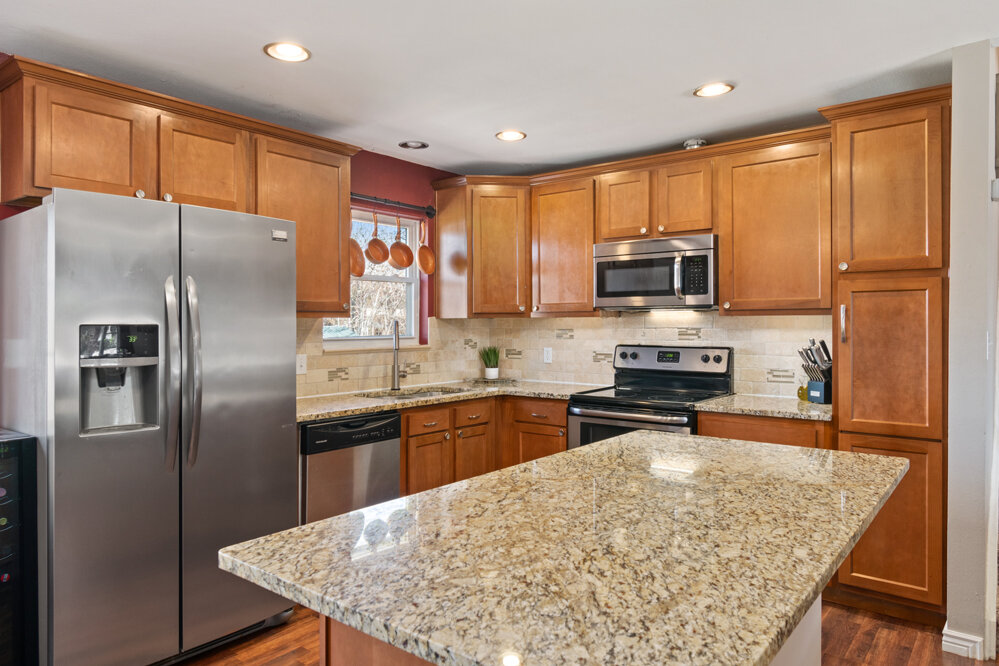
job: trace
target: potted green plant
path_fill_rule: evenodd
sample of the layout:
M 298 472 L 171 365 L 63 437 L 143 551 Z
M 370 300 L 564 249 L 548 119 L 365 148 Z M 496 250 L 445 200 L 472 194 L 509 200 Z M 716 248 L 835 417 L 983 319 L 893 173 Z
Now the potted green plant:
M 479 355 L 485 368 L 485 379 L 498 379 L 499 348 L 493 346 L 487 346 L 479 350 Z

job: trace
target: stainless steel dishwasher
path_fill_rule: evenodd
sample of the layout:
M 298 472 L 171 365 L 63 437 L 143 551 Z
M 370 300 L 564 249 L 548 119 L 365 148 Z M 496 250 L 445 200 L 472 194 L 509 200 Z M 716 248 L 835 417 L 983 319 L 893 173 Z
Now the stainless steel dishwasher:
M 401 418 L 398 412 L 382 412 L 375 414 L 356 415 L 304 425 L 301 431 L 302 496 L 302 523 L 308 523 L 400 497 L 400 446 Z

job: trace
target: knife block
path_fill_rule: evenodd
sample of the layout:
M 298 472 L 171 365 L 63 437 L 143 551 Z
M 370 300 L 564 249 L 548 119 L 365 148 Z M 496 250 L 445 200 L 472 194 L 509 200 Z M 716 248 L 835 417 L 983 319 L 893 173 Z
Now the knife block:
M 809 381 L 807 385 L 808 401 L 817 404 L 831 404 L 832 400 L 831 380 L 823 381 Z

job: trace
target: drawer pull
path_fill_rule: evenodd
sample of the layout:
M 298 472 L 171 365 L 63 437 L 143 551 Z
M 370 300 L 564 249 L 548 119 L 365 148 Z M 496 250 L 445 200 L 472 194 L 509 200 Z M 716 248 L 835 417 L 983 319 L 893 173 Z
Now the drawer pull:
M 466 417 L 470 420 L 475 420 L 481 417 L 481 414 L 476 414 L 472 415 L 468 415 L 468 417 Z
M 532 418 L 546 419 L 548 418 L 548 414 L 531 413 Z
M 432 427 L 438 424 L 437 420 L 432 422 L 428 422 L 423 424 L 424 427 Z

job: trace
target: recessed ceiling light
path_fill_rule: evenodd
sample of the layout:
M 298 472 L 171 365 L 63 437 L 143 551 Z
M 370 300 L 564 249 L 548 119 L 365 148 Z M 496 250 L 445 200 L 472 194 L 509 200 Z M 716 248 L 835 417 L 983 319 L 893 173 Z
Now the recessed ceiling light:
M 309 59 L 312 56 L 309 50 L 300 45 L 289 42 L 275 42 L 266 45 L 263 49 L 266 54 L 271 57 L 282 61 L 291 62 L 301 62 Z
M 700 97 L 712 97 L 726 94 L 734 89 L 734 85 L 723 82 L 714 82 L 705 84 L 695 89 L 693 95 Z
M 429 144 L 425 141 L 413 140 L 407 140 L 398 143 L 399 147 L 406 149 L 419 150 L 428 148 Z
M 526 138 L 526 133 L 519 130 L 514 130 L 504 130 L 495 134 L 496 138 L 502 141 L 513 142 L 522 140 Z

